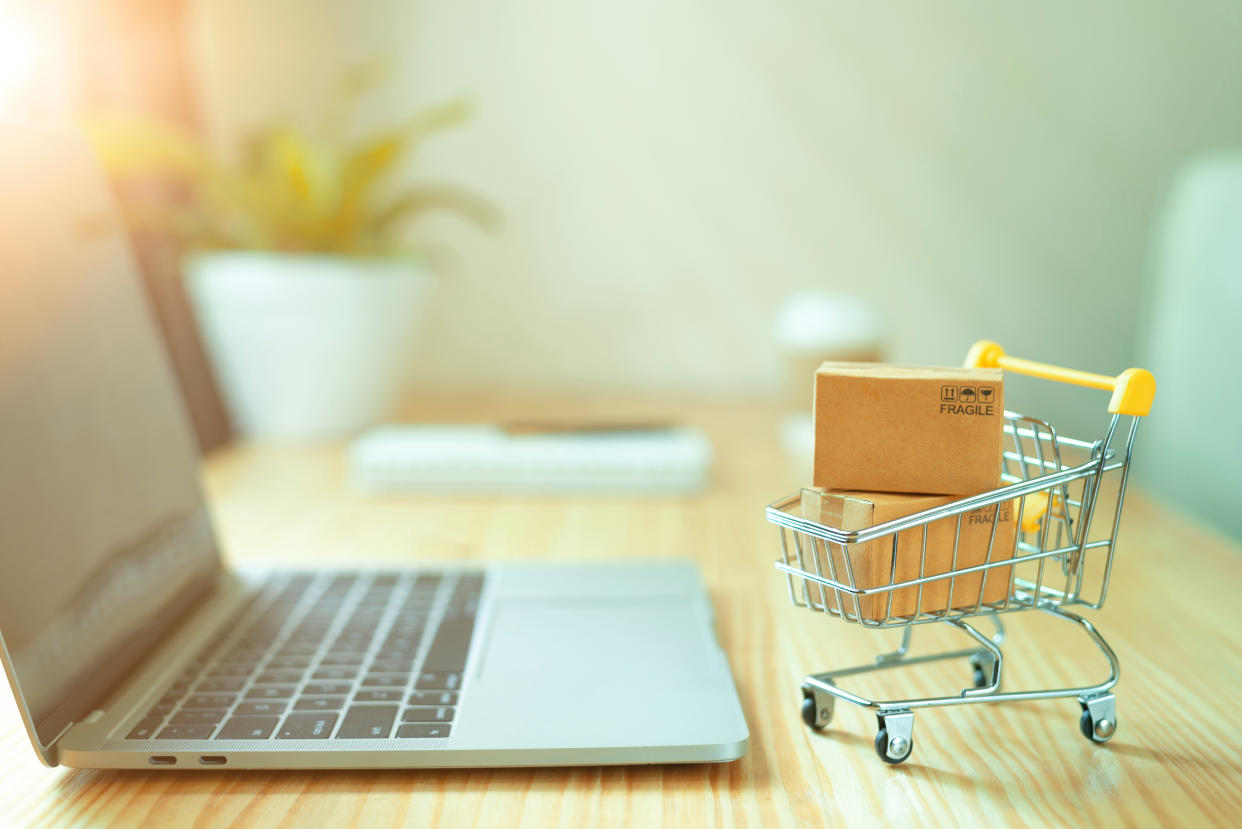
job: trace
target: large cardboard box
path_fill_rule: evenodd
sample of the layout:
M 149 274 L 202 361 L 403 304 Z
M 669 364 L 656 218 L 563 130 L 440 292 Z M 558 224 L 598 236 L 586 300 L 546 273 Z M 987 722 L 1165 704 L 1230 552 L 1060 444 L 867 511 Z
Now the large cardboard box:
M 963 495 L 977 494 L 1000 486 L 1004 419 L 1003 376 L 1000 369 L 939 368 L 831 362 L 822 364 L 816 373 L 814 406 L 815 426 L 813 485 L 827 489 Z
M 958 525 L 956 516 L 927 523 L 927 551 L 921 575 L 919 566 L 924 534 L 921 525 L 897 533 L 896 567 L 894 572 L 892 535 L 855 545 L 815 544 L 815 556 L 822 575 L 847 586 L 852 573 L 855 588 L 867 589 L 948 572 L 953 569 L 953 547 Z M 955 496 L 802 489 L 802 517 L 844 531 L 860 530 L 951 502 Z M 955 569 L 985 564 L 990 540 L 993 544 L 992 563 L 1012 559 L 1015 531 L 1015 509 L 1010 501 L 1001 504 L 994 541 L 991 528 L 997 513 L 994 506 L 963 513 Z M 953 609 L 971 608 L 982 598 L 984 604 L 1004 601 L 1008 593 L 1012 567 L 996 567 L 976 573 L 923 584 L 921 609 L 925 614 L 949 610 L 951 580 Z M 811 583 L 812 599 L 827 601 L 829 608 L 876 622 L 889 616 L 888 596 L 892 596 L 891 617 L 912 616 L 919 607 L 918 586 L 859 597 L 856 610 L 853 595 L 824 587 L 822 598 Z M 806 558 L 805 566 L 813 572 L 817 562 Z M 803 544 L 804 557 L 812 552 Z

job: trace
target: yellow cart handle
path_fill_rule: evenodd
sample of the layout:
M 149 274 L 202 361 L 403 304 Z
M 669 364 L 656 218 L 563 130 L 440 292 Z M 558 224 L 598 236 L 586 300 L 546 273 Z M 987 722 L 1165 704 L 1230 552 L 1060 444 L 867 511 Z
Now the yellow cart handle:
M 1142 416 L 1149 414 L 1156 388 L 1154 376 L 1145 369 L 1131 368 L 1114 377 L 1055 366 L 1006 355 L 1003 348 L 995 342 L 980 340 L 972 346 L 965 361 L 965 368 L 993 367 L 1035 377 L 1093 388 L 1113 391 L 1108 408 L 1109 413 Z

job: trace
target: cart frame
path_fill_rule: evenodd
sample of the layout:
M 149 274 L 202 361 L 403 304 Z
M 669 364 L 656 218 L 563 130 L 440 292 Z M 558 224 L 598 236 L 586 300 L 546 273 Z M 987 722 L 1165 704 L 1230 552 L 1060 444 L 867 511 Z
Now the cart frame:
M 879 725 L 874 747 L 882 760 L 896 765 L 911 756 L 915 709 L 1007 701 L 1076 697 L 1081 707 L 1080 730 L 1090 740 L 1103 744 L 1117 731 L 1114 689 L 1121 668 L 1113 649 L 1090 622 L 1068 608 L 1100 609 L 1107 595 L 1138 422 L 1149 412 L 1156 384 L 1149 372 L 1132 368 L 1114 378 L 1066 369 L 1007 356 L 997 344 L 982 340 L 971 349 L 966 366 L 991 366 L 1038 377 L 1113 391 L 1105 436 L 1092 443 L 1060 436 L 1049 423 L 1007 411 L 1001 488 L 849 533 L 790 513 L 800 500 L 797 493 L 768 505 L 766 519 L 779 527 L 782 554 L 775 567 L 785 575 L 792 604 L 871 628 L 903 628 L 899 648 L 877 656 L 873 663 L 807 675 L 802 681 L 802 717 L 816 731 L 830 723 L 837 699 L 875 711 Z M 1085 686 L 1002 692 L 1004 628 L 999 614 L 1034 609 L 1066 622 L 1086 635 L 1107 659 L 1110 673 L 1103 681 Z M 965 658 L 973 669 L 973 685 L 952 695 L 880 700 L 867 698 L 838 686 L 837 681 L 850 676 L 937 661 Z M 951 625 L 973 641 L 969 648 L 918 656 L 909 655 L 914 626 L 935 622 Z M 990 510 L 992 528 L 983 562 L 959 567 L 963 516 Z M 882 584 L 858 584 L 853 557 L 877 549 L 876 544 L 891 545 L 889 580 Z M 942 572 L 927 572 L 929 526 L 937 522 L 954 530 L 951 566 Z M 919 554 L 918 578 L 898 580 L 899 537 L 909 542 L 913 533 Z M 1008 550 L 996 541 L 1003 506 L 1016 503 L 1016 529 Z M 1113 513 L 1093 538 L 1101 492 L 1116 492 Z M 893 615 L 893 596 L 899 591 L 917 591 L 913 614 Z M 948 580 L 947 599 L 925 610 L 924 587 Z M 987 579 L 1007 578 L 1009 587 L 1000 600 L 985 601 Z M 885 612 L 864 612 L 861 597 L 879 596 Z M 978 575 L 978 589 L 956 593 L 960 577 Z M 996 631 L 988 636 L 975 625 L 979 616 L 990 616 Z M 1070 463 L 1069 454 L 1085 456 L 1085 461 Z

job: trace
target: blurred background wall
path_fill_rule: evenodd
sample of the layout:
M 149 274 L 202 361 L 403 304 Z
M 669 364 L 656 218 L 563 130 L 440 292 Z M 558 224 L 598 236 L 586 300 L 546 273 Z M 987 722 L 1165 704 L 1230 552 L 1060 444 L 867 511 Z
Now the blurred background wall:
M 508 219 L 493 237 L 447 222 L 435 231 L 460 257 L 444 281 L 418 373 L 425 388 L 559 389 L 747 396 L 771 392 L 781 376 L 767 328 L 781 298 L 795 288 L 858 293 L 881 308 L 896 360 L 957 363 L 975 338 L 996 338 L 1014 353 L 1111 373 L 1138 361 L 1137 327 L 1153 222 L 1176 167 L 1188 154 L 1242 141 L 1242 110 L 1235 80 L 1242 77 L 1242 14 L 1232 2 L 1042 4 L 777 2 L 480 2 L 476 0 L 192 0 L 189 29 L 206 126 L 222 144 L 278 112 L 309 121 L 344 66 L 378 54 L 395 59 L 396 81 L 367 103 L 364 121 L 384 122 L 385 113 L 466 90 L 480 105 L 475 123 L 416 159 L 420 174 L 459 179 L 492 196 Z M 1072 394 L 1015 387 L 1040 413 L 1081 433 L 1099 431 L 1099 416 Z
M 771 318 L 786 295 L 802 289 L 856 294 L 882 314 L 890 359 L 955 364 L 977 337 L 998 339 L 1013 353 L 1107 373 L 1135 364 L 1155 368 L 1161 389 L 1137 467 L 1149 488 L 1242 537 L 1242 434 L 1229 420 L 1242 403 L 1234 372 L 1242 311 L 1242 161 L 1192 187 L 1178 173 L 1195 159 L 1242 146 L 1242 8 L 1231 0 L 983 5 L 965 2 L 857 4 L 826 0 L 602 3 L 454 0 L 158 0 L 0 0 L 0 109 L 48 121 L 99 109 L 135 108 L 200 128 L 222 149 L 273 118 L 315 125 L 344 70 L 377 57 L 392 63 L 393 80 L 363 103 L 356 132 L 388 124 L 417 107 L 465 92 L 479 105 L 468 127 L 427 144 L 410 165 L 409 177 L 462 183 L 489 196 L 506 218 L 491 235 L 445 216 L 422 231 L 450 252 L 414 370 L 424 393 L 517 391 L 776 399 L 782 379 L 781 359 L 770 337 Z M 176 263 L 139 239 L 147 278 L 205 446 L 224 440 L 227 426 L 181 296 Z M 1083 437 L 1100 433 L 1104 398 L 1012 380 L 1008 402 Z

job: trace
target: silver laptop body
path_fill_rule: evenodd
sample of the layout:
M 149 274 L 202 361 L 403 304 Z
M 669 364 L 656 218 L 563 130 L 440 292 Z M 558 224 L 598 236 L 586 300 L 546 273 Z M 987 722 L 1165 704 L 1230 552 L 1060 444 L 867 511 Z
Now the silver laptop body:
M 198 485 L 196 451 L 182 402 L 94 158 L 79 138 L 0 124 L 0 655 L 35 749 L 47 765 L 181 769 L 501 766 L 729 761 L 745 754 L 749 735 L 725 657 L 714 637 L 711 608 L 694 565 L 683 561 L 467 566 L 416 561 L 408 567 L 288 572 L 234 570 L 223 567 Z

